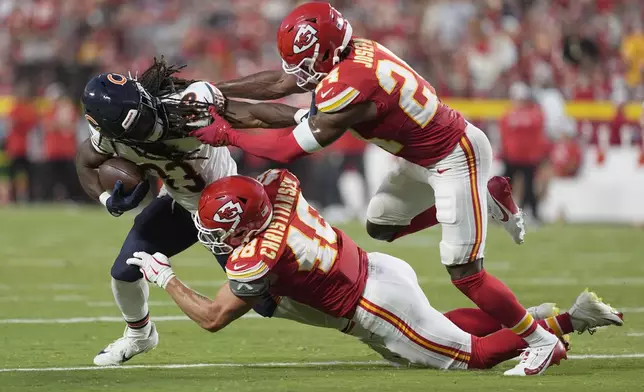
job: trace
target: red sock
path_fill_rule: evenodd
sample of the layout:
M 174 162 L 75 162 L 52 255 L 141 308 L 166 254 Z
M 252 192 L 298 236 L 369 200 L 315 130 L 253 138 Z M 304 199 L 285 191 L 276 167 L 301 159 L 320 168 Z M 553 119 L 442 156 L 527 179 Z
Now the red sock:
M 483 338 L 472 336 L 472 350 L 471 357 L 468 368 L 473 369 L 489 369 L 504 361 L 511 359 L 519 355 L 522 350 L 528 347 L 528 344 L 520 337 L 508 329 L 502 329 Z
M 465 332 L 478 337 L 484 337 L 505 328 L 486 313 L 479 309 L 471 308 L 458 308 L 444 314 L 448 319 Z M 537 323 L 544 328 L 553 331 L 558 337 L 575 332 L 568 313 L 564 313 L 559 315 L 542 320 L 538 320 Z
M 546 329 L 550 329 L 559 337 L 574 332 L 570 316 L 567 312 L 554 317 L 550 317 L 544 320 L 539 320 L 537 323 Z
M 493 333 L 503 328 L 502 325 L 489 315 L 480 309 L 470 308 L 458 308 L 443 314 L 462 330 L 472 335 L 479 337 L 483 337 Z
M 436 208 L 437 207 L 433 206 L 413 218 L 409 225 L 394 235 L 388 242 L 391 242 L 399 238 L 422 230 L 436 225 L 439 223 L 436 217 Z
M 476 274 L 459 280 L 452 280 L 453 284 L 471 300 L 482 310 L 493 318 L 499 323 L 511 329 L 515 333 L 523 338 L 530 336 L 536 329 L 538 325 L 526 311 L 524 307 L 519 303 L 516 297 L 510 289 L 502 282 L 493 276 L 482 270 Z

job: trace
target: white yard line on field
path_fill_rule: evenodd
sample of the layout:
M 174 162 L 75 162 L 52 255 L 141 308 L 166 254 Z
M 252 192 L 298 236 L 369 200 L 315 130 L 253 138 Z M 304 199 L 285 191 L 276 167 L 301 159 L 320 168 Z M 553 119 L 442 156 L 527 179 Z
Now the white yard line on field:
M 4 319 L 0 319 L 0 324 L 67 324 L 90 323 L 102 322 L 115 323 L 124 323 L 123 318 L 114 316 L 100 316 L 96 317 L 84 317 L 62 318 L 24 318 Z M 186 321 L 190 320 L 186 316 L 180 315 L 174 316 L 153 316 L 152 321 Z M 241 317 L 244 318 L 261 318 L 260 314 L 250 313 Z
M 0 319 L 0 324 L 67 324 L 90 323 L 100 322 L 115 323 L 123 323 L 123 319 L 121 317 L 111 316 L 99 316 L 97 317 L 84 317 L 62 318 L 26 318 L 4 319 Z M 152 317 L 153 321 L 190 321 L 188 317 L 181 315 L 177 315 L 175 316 L 164 316 Z M 244 318 L 260 318 L 263 317 L 255 313 L 249 313 L 241 317 Z
M 624 313 L 628 314 L 629 313 L 644 313 L 644 307 L 627 307 L 621 308 L 623 307 L 618 307 L 618 311 L 619 310 Z
M 89 301 L 85 304 L 90 307 L 107 307 L 112 308 L 116 306 L 115 300 L 109 301 Z M 152 300 L 148 301 L 148 305 L 154 307 L 167 306 L 171 306 L 176 307 L 175 302 L 171 301 L 156 301 Z
M 573 286 L 577 285 L 593 287 L 604 286 L 644 286 L 644 277 L 610 277 L 591 279 L 581 279 L 569 277 L 553 276 L 544 276 L 546 277 L 524 278 L 503 278 L 505 282 L 511 285 L 534 286 Z M 18 284 L 14 285 L 4 284 L 0 284 L 0 290 L 25 289 L 33 290 L 60 291 L 79 291 L 96 290 L 100 285 L 93 284 L 71 283 L 47 283 L 43 284 Z M 219 287 L 225 283 L 225 280 L 212 279 L 214 280 L 196 280 L 183 282 L 189 286 L 196 287 Z M 451 281 L 447 278 L 432 276 L 419 276 L 418 282 L 422 284 L 441 285 L 452 285 Z M 510 262 L 502 262 L 490 263 L 490 269 L 500 271 L 506 270 L 510 268 Z M 103 286 L 106 290 L 110 287 L 108 278 Z
M 106 290 L 110 288 L 109 277 L 104 284 L 99 284 L 65 283 L 24 284 L 15 284 L 17 285 L 0 284 L 0 290 L 26 289 L 31 290 L 62 291 L 72 291 L 95 290 L 103 286 Z M 227 281 L 223 280 L 214 279 L 212 280 L 199 280 L 191 281 L 189 280 L 184 282 L 186 285 L 196 287 L 219 287 Z
M 631 337 L 644 337 L 644 332 L 629 332 L 631 333 L 627 333 L 626 336 Z
M 99 316 L 95 317 L 82 317 L 60 318 L 20 318 L 0 319 L 0 324 L 72 324 L 102 322 L 114 322 L 123 323 L 122 318 L 111 316 Z M 152 316 L 153 321 L 189 321 L 187 317 L 180 315 L 173 316 Z M 115 307 L 116 305 L 111 301 L 97 301 L 95 302 L 86 302 L 88 306 L 95 307 Z M 640 313 L 644 313 L 644 307 L 627 307 L 625 308 L 617 308 L 625 314 Z M 150 301 L 148 305 L 155 306 L 174 306 L 173 301 Z M 75 301 L 80 298 L 74 296 L 58 296 L 58 301 Z M 242 317 L 245 318 L 257 318 L 262 317 L 255 313 L 250 313 Z M 626 336 L 643 336 L 644 333 L 634 333 Z M 4 302 L 3 298 L 7 299 L 9 297 L 0 297 L 0 302 Z M 21 297 L 15 297 L 15 300 L 19 300 Z
M 382 361 L 328 361 L 326 362 L 278 362 L 240 363 L 207 363 L 185 364 L 138 365 L 117 366 L 99 367 L 94 366 L 76 367 L 60 367 L 38 368 L 0 368 L 0 372 L 55 372 L 78 371 L 95 371 L 121 369 L 123 370 L 138 369 L 176 369 L 199 368 L 252 368 L 256 367 L 271 368 L 294 367 L 300 368 L 315 367 L 350 366 L 373 366 L 386 365 L 389 363 Z M 607 354 L 571 355 L 567 357 L 570 359 L 578 360 L 593 359 L 635 359 L 644 358 L 644 353 L 638 353 L 634 354 Z
M 583 279 L 564 277 L 552 276 L 550 277 L 520 278 L 503 278 L 503 281 L 512 286 L 542 286 L 546 287 L 553 286 L 575 286 L 577 285 L 593 287 L 604 286 L 644 286 L 644 277 L 609 277 L 598 279 Z M 421 284 L 442 285 L 452 284 L 450 280 L 437 277 L 420 276 L 417 281 Z

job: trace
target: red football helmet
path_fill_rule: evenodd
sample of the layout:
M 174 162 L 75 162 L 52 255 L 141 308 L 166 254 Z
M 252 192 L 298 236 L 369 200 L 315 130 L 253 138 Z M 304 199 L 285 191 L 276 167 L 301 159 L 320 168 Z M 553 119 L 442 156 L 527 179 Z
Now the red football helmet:
M 334 8 L 329 3 L 321 2 L 304 3 L 291 12 L 282 22 L 279 29 L 277 38 L 280 55 L 283 61 L 283 69 L 288 74 L 295 74 L 298 78 L 298 85 L 303 88 L 308 84 L 316 85 L 327 75 L 340 60 L 340 55 L 349 44 L 353 33 L 350 23 Z
M 252 178 L 243 176 L 232 176 L 220 179 L 207 186 L 203 191 L 200 198 L 197 214 L 194 215 L 194 223 L 198 230 L 198 237 L 199 241 L 217 255 L 230 253 L 237 247 L 248 243 L 258 234 L 267 228 L 272 218 L 273 208 L 262 184 Z

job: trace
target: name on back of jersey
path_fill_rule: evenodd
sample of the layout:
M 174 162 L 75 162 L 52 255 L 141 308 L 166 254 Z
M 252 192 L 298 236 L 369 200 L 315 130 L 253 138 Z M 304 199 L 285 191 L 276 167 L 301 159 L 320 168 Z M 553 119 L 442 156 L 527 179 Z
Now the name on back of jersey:
M 298 199 L 299 193 L 299 182 L 287 175 L 283 177 L 277 190 L 277 194 L 273 206 L 273 219 L 267 230 L 264 232 L 260 246 L 260 254 L 271 260 L 275 260 L 280 255 L 280 251 L 289 225 L 294 206 Z

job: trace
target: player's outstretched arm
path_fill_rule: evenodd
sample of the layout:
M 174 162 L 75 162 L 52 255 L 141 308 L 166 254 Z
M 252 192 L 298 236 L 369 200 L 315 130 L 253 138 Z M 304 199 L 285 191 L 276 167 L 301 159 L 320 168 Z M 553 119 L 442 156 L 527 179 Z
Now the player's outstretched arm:
M 252 128 L 285 128 L 297 125 L 298 119 L 305 116 L 308 110 L 277 103 L 260 103 L 254 104 L 232 100 L 228 100 L 224 115 L 224 119 L 228 121 L 232 127 L 237 129 Z
M 377 106 L 373 103 L 368 101 L 349 106 L 341 111 L 330 113 L 320 113 L 299 124 L 291 133 L 276 135 L 272 132 L 250 133 L 233 129 L 226 119 L 222 118 L 213 111 L 213 123 L 194 132 L 195 136 L 204 143 L 216 146 L 232 145 L 240 148 L 250 154 L 282 163 L 288 163 L 298 158 L 315 152 L 329 145 L 342 136 L 346 130 L 356 124 L 375 119 L 377 114 Z
M 111 157 L 111 155 L 101 154 L 92 146 L 90 137 L 79 146 L 75 160 L 76 168 L 80 183 L 85 192 L 93 199 L 98 200 L 100 196 L 104 191 L 100 183 L 97 169 L 100 165 Z
M 211 332 L 215 332 L 223 328 L 252 309 L 256 301 L 256 296 L 245 296 L 241 298 L 232 293 L 228 282 L 224 285 L 213 300 L 198 293 L 184 285 L 176 276 L 172 269 L 170 259 L 163 254 L 158 252 L 153 255 L 143 252 L 136 252 L 126 262 L 127 264 L 137 266 L 147 281 L 165 290 L 185 314 L 203 328 Z
M 282 98 L 289 95 L 306 92 L 297 85 L 297 80 L 295 76 L 286 74 L 281 71 L 263 71 L 258 73 L 233 80 L 216 83 L 217 88 L 228 98 L 241 98 L 259 100 L 270 100 Z
M 234 295 L 231 290 L 228 282 L 221 288 L 213 300 L 202 295 L 185 286 L 180 280 L 175 278 L 169 281 L 165 289 L 175 302 L 187 316 L 198 324 L 202 328 L 211 332 L 217 332 L 252 309 L 255 303 L 255 297 L 241 298 Z

